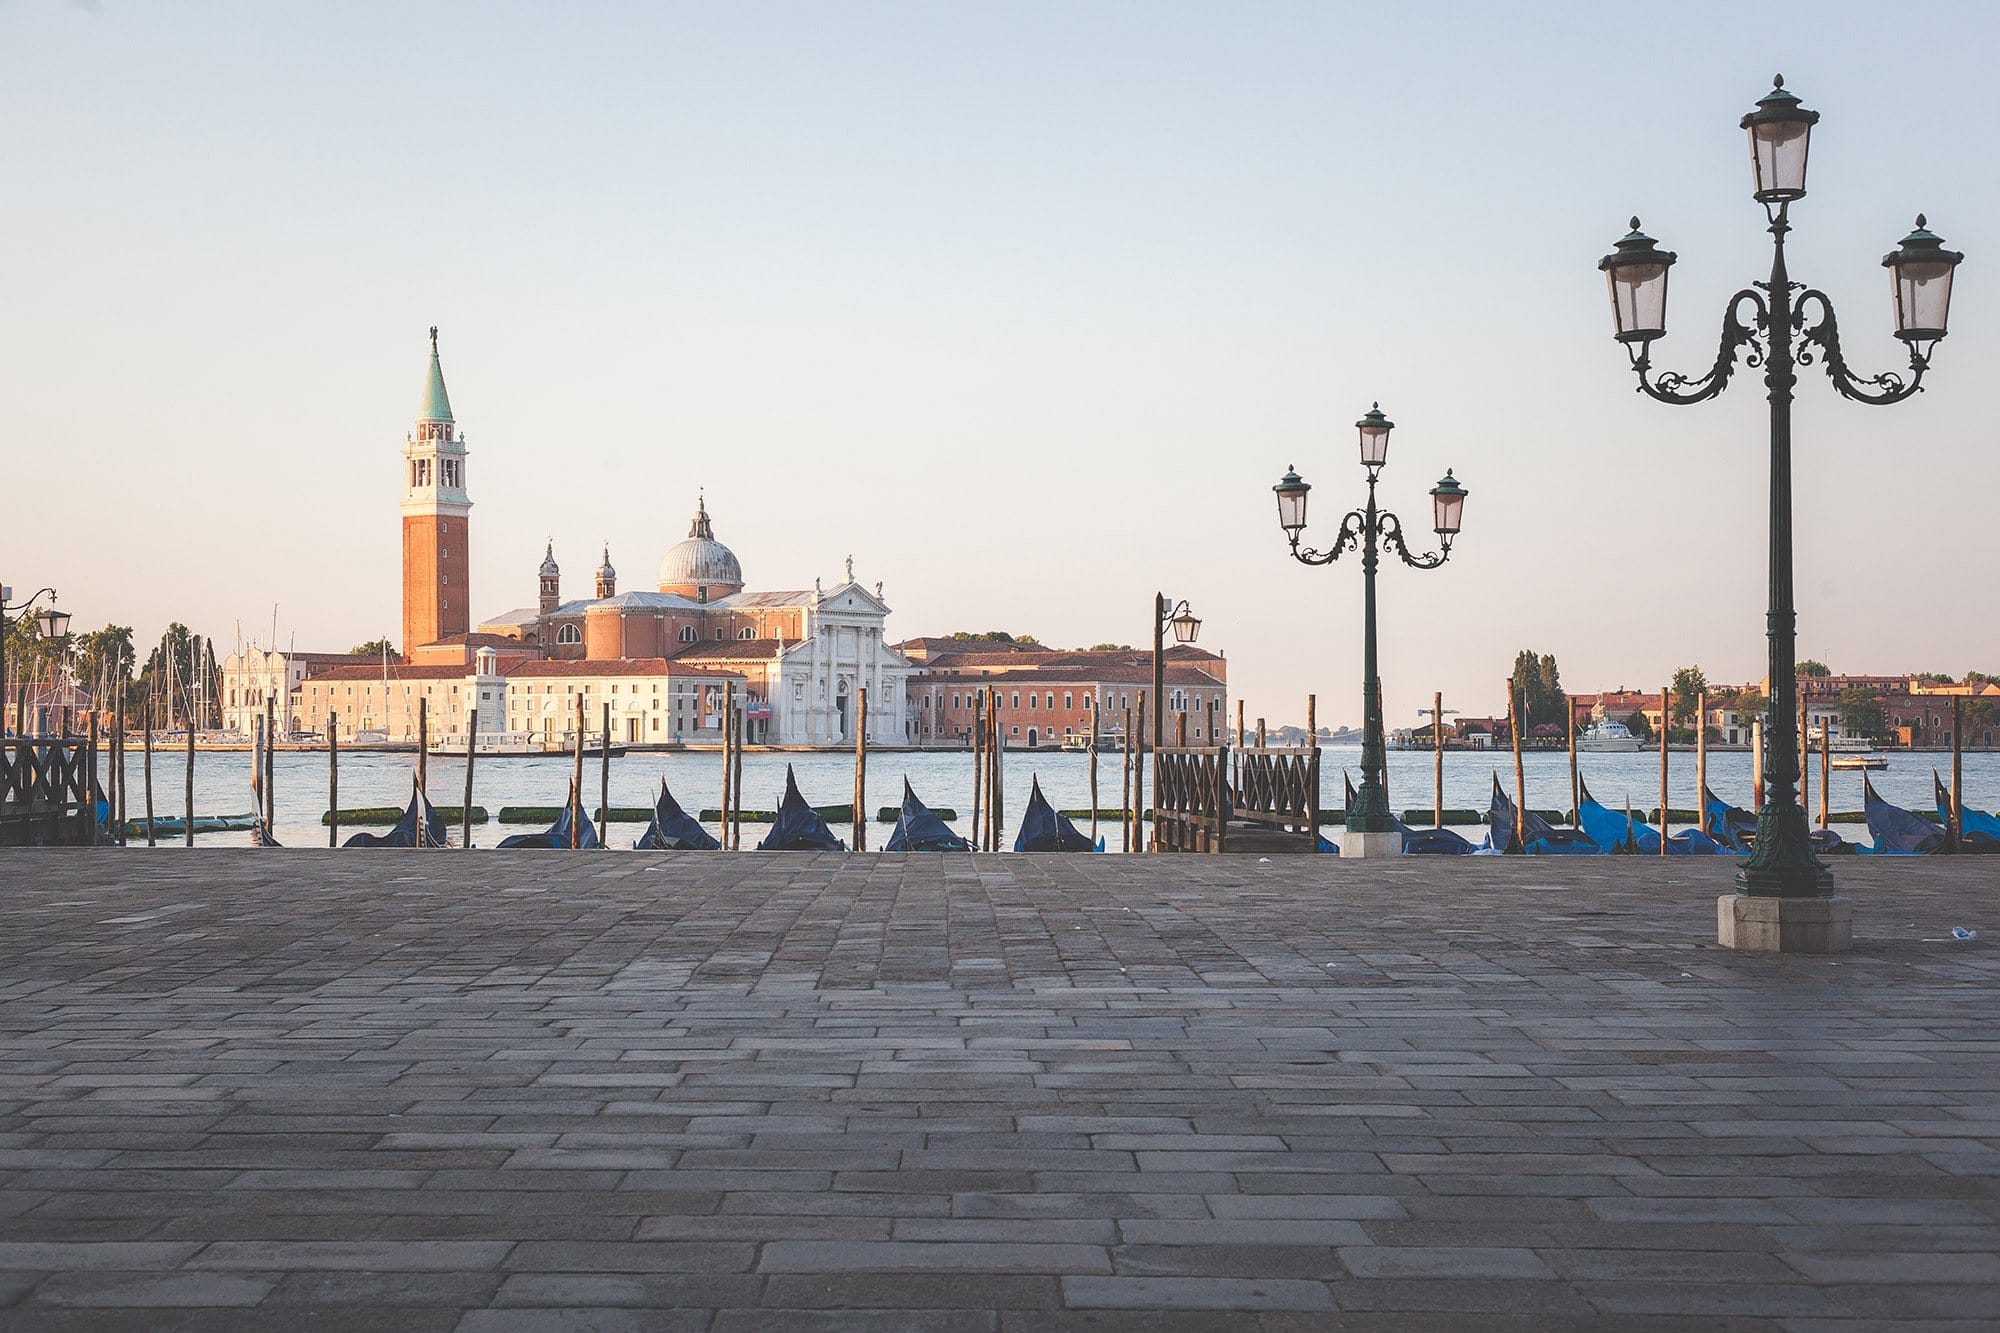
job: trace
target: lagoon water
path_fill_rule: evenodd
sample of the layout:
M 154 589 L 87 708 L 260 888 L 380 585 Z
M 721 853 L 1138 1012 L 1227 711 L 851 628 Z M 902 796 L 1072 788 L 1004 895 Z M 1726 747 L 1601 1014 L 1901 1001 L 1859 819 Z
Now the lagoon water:
M 973 760 L 960 751 L 872 754 L 868 766 L 868 810 L 899 804 L 905 774 L 926 804 L 958 811 L 957 830 L 970 831 Z M 720 805 L 720 757 L 715 752 L 634 754 L 611 761 L 611 805 L 650 806 L 662 776 L 691 814 Z M 786 764 L 794 767 L 803 794 L 816 805 L 844 805 L 853 793 L 851 753 L 747 753 L 744 759 L 744 809 L 773 809 L 782 794 Z M 292 847 L 326 846 L 327 762 L 323 753 L 282 752 L 276 756 L 277 838 Z M 479 759 L 473 801 L 495 817 L 504 805 L 559 806 L 565 799 L 573 761 L 552 757 Z M 1010 843 L 1033 777 L 1058 809 L 1087 808 L 1089 756 L 1073 753 L 1016 751 L 1006 755 L 1006 816 Z M 1658 752 L 1582 755 L 1582 775 L 1594 798 L 1613 808 L 1650 809 L 1658 800 Z M 405 805 L 415 761 L 407 754 L 345 752 L 339 770 L 342 808 Z M 195 803 L 199 815 L 233 814 L 252 810 L 249 753 L 201 752 L 196 756 Z M 1512 760 L 1506 753 L 1452 752 L 1445 756 L 1445 805 L 1485 810 L 1493 772 L 1512 794 Z M 1949 755 L 1889 753 L 1888 769 L 1871 775 L 1878 792 L 1897 804 L 1920 810 L 1932 809 L 1932 766 L 1948 777 Z M 1432 754 L 1392 751 L 1387 759 L 1390 797 L 1397 810 L 1431 806 Z M 1537 809 L 1565 811 L 1570 803 L 1566 754 L 1531 753 L 1524 758 L 1528 804 Z M 177 817 L 184 806 L 185 752 L 162 749 L 154 755 L 155 814 Z M 1750 804 L 1750 755 L 1732 750 L 1709 755 L 1709 782 L 1718 795 L 1747 808 Z M 1966 804 L 1983 811 L 2000 807 L 2000 753 L 1965 756 Z M 1323 807 L 1340 808 L 1343 768 L 1359 780 L 1359 746 L 1335 746 L 1322 751 Z M 433 803 L 457 806 L 463 786 L 463 762 L 432 757 L 428 771 Z M 1696 800 L 1694 753 L 1676 751 L 1669 757 L 1672 805 L 1690 809 Z M 1832 810 L 1859 811 L 1863 800 L 1860 772 L 1832 774 Z M 1098 755 L 1099 808 L 1118 805 L 1121 757 Z M 128 754 L 128 817 L 144 815 L 140 755 Z M 530 829 L 491 821 L 473 828 L 474 846 L 490 847 L 508 834 Z M 600 760 L 586 758 L 585 804 L 597 806 Z M 626 847 L 643 831 L 643 824 L 612 825 L 611 845 Z M 247 845 L 247 833 L 199 835 L 198 846 Z M 1122 850 L 1116 819 L 1099 824 L 1109 850 Z M 890 826 L 870 823 L 869 846 L 879 848 Z M 1811 772 L 1810 811 L 1818 812 L 1818 760 Z M 745 848 L 763 836 L 763 826 L 744 823 Z M 1867 837 L 1858 824 L 1843 830 L 1850 840 Z M 1478 842 L 1480 828 L 1461 829 Z

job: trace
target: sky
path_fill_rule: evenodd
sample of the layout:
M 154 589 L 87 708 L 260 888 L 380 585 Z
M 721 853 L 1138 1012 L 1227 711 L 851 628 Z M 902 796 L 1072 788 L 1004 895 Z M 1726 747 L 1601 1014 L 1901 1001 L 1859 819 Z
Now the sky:
M 1384 569 L 1379 588 L 1387 722 L 1409 726 L 1435 689 L 1473 715 L 1496 710 L 1517 649 L 1556 654 L 1569 689 L 1653 688 L 1684 664 L 1733 684 L 1764 672 L 1766 405 L 1752 373 L 1716 402 L 1676 410 L 1637 396 L 1595 265 L 1633 215 L 1679 257 L 1658 364 L 1705 371 L 1728 294 L 1767 273 L 1768 244 L 1738 120 L 1778 73 L 1822 117 L 1788 249 L 1794 275 L 1833 297 L 1850 361 L 1867 373 L 1901 366 L 1882 258 L 1921 212 L 1966 259 L 1928 392 L 1894 409 L 1849 404 L 1807 367 L 1795 415 L 1800 652 L 1849 671 L 2000 669 L 1993 490 L 2000 107 L 1990 88 L 2000 9 L 1942 2 L 1884 59 L 1899 6 L 1227 3 L 246 3 L 0 0 L 0 481 L 9 503 L 0 578 L 21 593 L 52 582 L 80 628 L 125 623 L 148 645 L 172 619 L 221 640 L 277 641 L 327 651 L 400 629 L 400 449 L 418 402 L 433 323 L 468 457 L 474 618 L 531 603 L 545 539 L 580 595 L 606 542 L 624 589 L 648 587 L 701 489 L 753 588 L 799 588 L 841 572 L 885 585 L 891 637 L 1001 628 L 1063 646 L 1146 641 L 1154 590 L 1189 599 L 1252 716 L 1359 724 L 1362 574 L 1353 558 L 1312 570 L 1289 560 L 1269 487 L 1292 464 L 1313 484 L 1309 544 L 1364 497 L 1351 423 L 1376 400 L 1396 423 L 1381 498 L 1424 532 L 1430 487 L 1449 466 L 1470 492 L 1463 535 L 1442 570 Z

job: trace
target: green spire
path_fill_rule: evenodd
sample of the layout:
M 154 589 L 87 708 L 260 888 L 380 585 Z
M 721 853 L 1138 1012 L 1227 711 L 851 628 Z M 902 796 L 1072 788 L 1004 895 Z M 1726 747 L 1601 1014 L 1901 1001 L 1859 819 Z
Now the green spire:
M 427 381 L 418 421 L 454 422 L 442 373 L 437 346 L 438 326 L 430 326 L 431 354 Z

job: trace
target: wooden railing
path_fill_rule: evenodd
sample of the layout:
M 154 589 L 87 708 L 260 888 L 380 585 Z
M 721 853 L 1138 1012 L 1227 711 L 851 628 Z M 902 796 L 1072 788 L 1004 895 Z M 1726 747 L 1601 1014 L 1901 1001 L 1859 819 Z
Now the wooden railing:
M 1262 825 L 1278 831 L 1295 833 L 1316 843 L 1320 788 L 1319 749 L 1315 747 L 1240 747 L 1236 752 L 1237 762 L 1232 794 L 1233 818 L 1240 822 Z
M 1229 811 L 1229 750 L 1228 746 L 1190 747 L 1164 747 L 1154 752 L 1157 793 L 1154 814 L 1154 849 L 1160 851 L 1217 852 L 1223 850 Z
M 0 743 L 0 846 L 57 845 L 93 845 L 98 836 L 96 748 L 86 740 L 10 738 Z

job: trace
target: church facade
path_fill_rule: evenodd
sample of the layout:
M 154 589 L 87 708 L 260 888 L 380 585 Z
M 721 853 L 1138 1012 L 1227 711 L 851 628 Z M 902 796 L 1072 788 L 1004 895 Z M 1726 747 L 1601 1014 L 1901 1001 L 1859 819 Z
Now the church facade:
M 431 358 L 419 418 L 404 447 L 404 658 L 411 666 L 467 666 L 484 650 L 507 662 L 539 661 L 543 673 L 601 674 L 609 662 L 664 662 L 687 670 L 741 677 L 751 744 L 840 747 L 852 743 L 860 724 L 865 691 L 867 735 L 884 744 L 911 740 L 906 696 L 915 666 L 886 642 L 887 605 L 880 582 L 868 587 L 856 581 L 851 557 L 840 580 L 829 587 L 816 578 L 811 589 L 765 591 L 748 588 L 738 556 L 718 539 L 701 495 L 686 538 L 666 550 L 652 588 L 622 592 L 607 548 L 592 576 L 590 597 L 564 599 L 561 572 L 550 542 L 535 576 L 535 603 L 472 623 L 467 563 L 470 501 L 465 484 L 465 441 L 450 411 L 433 328 Z

